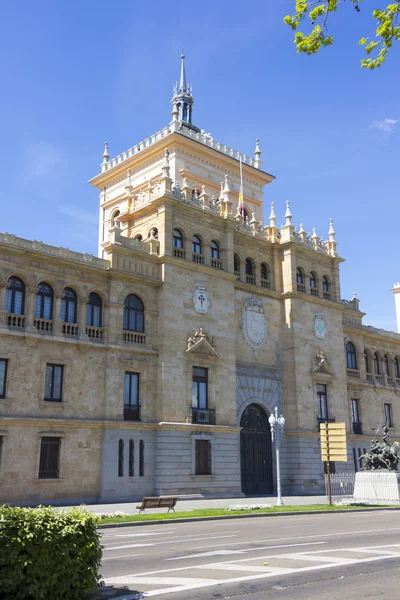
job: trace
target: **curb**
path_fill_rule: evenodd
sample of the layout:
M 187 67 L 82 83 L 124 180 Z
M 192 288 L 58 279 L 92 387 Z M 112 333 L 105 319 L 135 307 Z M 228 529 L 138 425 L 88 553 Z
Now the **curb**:
M 135 521 L 109 524 L 98 525 L 97 529 L 106 529 L 124 527 L 155 525 L 177 523 L 187 523 L 203 521 L 226 520 L 237 519 L 269 517 L 268 518 L 274 517 L 304 515 L 327 514 L 358 513 L 378 511 L 389 510 L 400 510 L 400 506 L 386 506 L 381 508 L 377 507 L 353 509 L 346 509 L 334 511 L 328 510 L 299 511 L 287 512 L 264 513 L 228 515 L 199 517 L 193 517 L 164 520 Z

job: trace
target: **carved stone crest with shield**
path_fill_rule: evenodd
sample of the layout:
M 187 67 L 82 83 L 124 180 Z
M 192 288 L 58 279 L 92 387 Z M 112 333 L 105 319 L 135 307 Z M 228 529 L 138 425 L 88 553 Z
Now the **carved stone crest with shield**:
M 267 328 L 266 317 L 262 302 L 254 296 L 245 302 L 245 306 L 242 310 L 242 329 L 244 338 L 248 344 L 253 350 L 255 356 L 258 357 L 258 350 L 265 342 L 267 335 Z
M 326 324 L 320 311 L 315 312 L 314 328 L 315 334 L 317 338 L 322 339 L 324 339 L 326 335 Z
M 193 294 L 193 298 L 194 306 L 196 313 L 202 314 L 206 314 L 208 311 L 210 303 L 210 294 L 206 290 L 206 284 L 203 282 L 197 282 L 195 290 Z

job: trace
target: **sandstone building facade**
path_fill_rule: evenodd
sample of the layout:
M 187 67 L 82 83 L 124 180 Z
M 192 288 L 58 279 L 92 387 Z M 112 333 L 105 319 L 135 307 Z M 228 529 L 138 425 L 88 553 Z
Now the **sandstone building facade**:
M 106 145 L 100 173 L 89 182 L 99 191 L 99 258 L 1 233 L 0 237 L 0 501 L 20 503 L 131 500 L 150 494 L 191 494 L 236 496 L 273 493 L 275 484 L 275 471 L 268 417 L 276 405 L 286 418 L 281 465 L 283 493 L 316 493 L 324 490 L 324 470 L 319 451 L 319 422 L 332 419 L 347 423 L 349 461 L 335 466 L 341 471 L 357 469 L 372 428 L 387 420 L 395 438 L 400 426 L 400 335 L 363 325 L 358 300 L 341 301 L 338 254 L 332 220 L 326 240 L 295 227 L 288 202 L 282 227 L 278 227 L 273 203 L 267 225 L 263 224 L 263 189 L 275 179 L 263 169 L 258 140 L 253 158 L 243 155 L 219 143 L 192 124 L 193 99 L 182 61 L 181 79 L 174 92 L 172 120 L 168 126 L 112 160 Z M 243 203 L 240 197 L 242 169 Z

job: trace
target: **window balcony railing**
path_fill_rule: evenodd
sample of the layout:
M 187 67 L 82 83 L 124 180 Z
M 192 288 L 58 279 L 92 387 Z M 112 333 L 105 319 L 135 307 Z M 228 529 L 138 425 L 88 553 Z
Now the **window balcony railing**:
M 316 288 L 312 288 L 311 286 L 310 290 L 310 294 L 313 296 L 318 297 L 319 295 L 319 290 Z
M 335 418 L 333 417 L 326 418 L 320 417 L 317 418 L 318 426 L 318 428 L 321 423 L 333 423 L 335 422 Z
M 354 434 L 358 434 L 361 435 L 362 433 L 362 423 L 360 422 L 353 422 L 352 424 L 353 432 Z
M 355 369 L 347 368 L 347 375 L 350 377 L 356 378 L 360 378 L 360 374 L 358 369 Z
M 323 298 L 327 300 L 331 300 L 331 293 L 329 291 L 325 291 L 324 289 L 323 294 Z
M 394 378 L 391 376 L 387 375 L 386 377 L 386 381 L 388 385 L 394 386 L 395 384 Z
M 184 249 L 175 247 L 173 249 L 173 256 L 181 259 L 185 259 L 186 255 L 186 253 Z
M 369 381 L 373 382 L 374 380 L 374 375 L 372 373 L 368 373 L 367 371 L 366 376 L 366 380 Z
M 396 385 L 400 386 L 400 378 L 398 377 L 396 377 Z
M 222 260 L 220 259 L 215 258 L 211 258 L 211 266 L 214 268 L 218 269 L 222 269 Z
M 240 279 L 240 271 L 236 270 L 235 269 L 234 274 L 237 278 L 239 281 Z
M 139 421 L 140 419 L 140 405 L 134 406 L 124 405 L 124 411 L 123 415 L 125 421 Z
M 146 335 L 142 332 L 136 332 L 127 330 L 123 330 L 123 341 L 132 343 L 141 344 L 145 344 L 146 340 Z
M 74 323 L 72 323 L 64 322 L 62 326 L 62 331 L 64 335 L 68 336 L 72 336 L 74 337 L 78 335 L 78 325 Z
M 254 285 L 256 284 L 256 276 L 252 275 L 247 275 L 246 273 L 246 283 Z
M 22 329 L 25 328 L 25 316 L 11 313 L 6 314 L 6 323 L 9 327 L 18 328 Z
M 267 279 L 261 278 L 261 287 L 265 288 L 270 290 L 271 288 L 271 281 Z
M 34 318 L 34 325 L 39 332 L 50 333 L 52 333 L 53 329 L 53 320 L 49 319 L 39 318 Z
M 89 338 L 93 340 L 103 340 L 104 338 L 104 327 L 86 326 L 86 333 Z
M 203 408 L 191 407 L 191 415 L 193 424 L 203 424 L 216 425 L 216 413 L 215 409 Z
M 306 293 L 306 288 L 305 284 L 299 283 L 297 283 L 297 291 L 302 293 Z
M 204 256 L 201 254 L 196 253 L 192 253 L 192 262 L 193 262 L 197 264 L 204 264 Z
M 375 374 L 375 381 L 382 385 L 385 385 L 385 379 L 384 375 L 380 374 Z

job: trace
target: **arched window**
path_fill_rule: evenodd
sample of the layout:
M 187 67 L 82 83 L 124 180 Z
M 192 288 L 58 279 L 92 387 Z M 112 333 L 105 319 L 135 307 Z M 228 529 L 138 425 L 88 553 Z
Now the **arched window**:
M 304 278 L 302 269 L 298 267 L 296 270 L 296 280 L 297 284 L 304 284 Z
M 377 352 L 375 352 L 374 357 L 374 371 L 376 375 L 379 375 L 380 373 L 380 364 L 379 357 Z
M 153 238 L 158 239 L 158 229 L 156 228 L 152 228 L 149 233 L 149 237 L 155 237 Z
M 90 327 L 102 327 L 102 301 L 100 296 L 96 292 L 91 292 L 88 299 L 86 318 L 86 325 Z
M 35 308 L 35 317 L 38 318 L 51 320 L 53 317 L 53 301 L 54 295 L 52 287 L 46 283 L 40 283 L 38 286 L 38 290 L 36 295 Z
M 220 257 L 220 252 L 218 243 L 216 241 L 212 240 L 210 246 L 210 254 L 211 258 L 219 259 Z
M 398 357 L 395 357 L 394 364 L 395 376 L 396 378 L 400 378 L 400 363 Z
M 269 280 L 269 268 L 267 264 L 266 263 L 262 263 L 261 266 L 261 279 L 265 280 Z
M 134 239 L 138 240 L 140 243 L 143 239 L 143 236 L 141 234 L 137 234 L 139 235 L 136 235 Z
M 22 315 L 24 314 L 25 294 L 25 286 L 22 280 L 17 277 L 10 277 L 7 283 L 6 298 L 6 303 L 5 305 L 6 311 L 13 314 Z
M 371 373 L 371 369 L 370 358 L 369 352 L 366 350 L 364 350 L 365 360 L 365 365 L 366 371 L 367 373 Z
M 176 248 L 183 249 L 183 236 L 180 230 L 176 229 L 174 229 L 173 234 L 173 246 Z
M 125 330 L 139 332 L 144 333 L 144 306 L 142 301 L 137 295 L 133 294 L 129 294 L 125 299 L 124 306 L 123 329 Z
M 120 212 L 121 211 L 117 210 L 113 213 L 111 220 L 111 227 L 117 226 L 118 228 L 120 225 L 119 221 L 116 221 L 116 220 L 120 214 Z
M 325 276 L 324 276 L 322 281 L 323 285 L 323 291 L 328 292 L 329 292 L 329 282 L 327 277 Z
M 316 276 L 314 272 L 310 272 L 310 288 L 312 289 L 316 289 L 317 287 L 317 283 Z
M 202 254 L 202 246 L 200 238 L 196 235 L 194 235 L 192 239 L 192 252 L 196 254 Z
M 250 258 L 246 258 L 245 265 L 245 271 L 246 275 L 253 275 L 253 262 Z
M 69 323 L 77 323 L 77 296 L 74 290 L 70 288 L 65 288 L 62 293 L 61 308 L 61 318 L 64 322 Z
M 357 358 L 356 349 L 353 343 L 351 342 L 347 342 L 346 347 L 346 358 L 347 368 L 356 370 L 358 368 L 357 365 Z
M 239 257 L 235 252 L 234 257 L 234 272 L 239 275 L 240 275 L 240 259 Z

